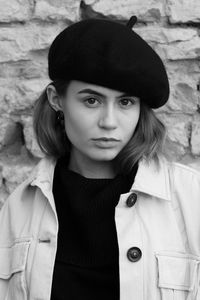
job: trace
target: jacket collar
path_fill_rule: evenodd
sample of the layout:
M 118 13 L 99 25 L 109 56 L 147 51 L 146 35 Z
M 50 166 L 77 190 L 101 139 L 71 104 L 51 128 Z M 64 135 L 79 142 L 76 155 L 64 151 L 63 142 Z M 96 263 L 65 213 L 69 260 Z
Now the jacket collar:
M 51 184 L 53 183 L 53 179 L 54 171 L 56 163 L 56 159 L 47 157 L 45 157 L 40 160 L 40 161 L 33 170 L 33 171 L 30 176 L 30 185 L 34 186 L 35 185 L 39 185 L 46 182 Z
M 139 165 L 135 180 L 131 188 L 131 191 L 135 191 L 151 195 L 152 196 L 165 200 L 171 201 L 170 185 L 169 176 L 169 169 L 168 164 L 165 158 L 160 158 L 158 163 L 156 163 L 156 162 L 152 160 L 153 161 L 148 162 L 144 159 L 139 162 Z
M 130 190 L 131 191 L 139 192 L 147 194 L 165 200 L 171 201 L 170 185 L 169 178 L 169 171 L 168 164 L 164 158 L 160 158 L 158 164 L 152 160 L 152 161 L 148 162 L 143 158 L 139 163 L 139 165 L 135 180 Z M 51 190 L 52 192 L 54 170 L 56 163 L 56 159 L 44 157 L 35 168 L 32 173 L 29 181 L 32 186 L 37 185 L 43 190 L 44 183 L 48 183 L 48 191 Z
M 41 190 L 42 192 L 49 202 L 56 216 L 56 211 L 55 202 L 53 196 L 53 181 L 54 171 L 56 163 L 56 159 L 51 158 L 47 157 L 42 158 L 40 161 L 33 170 L 32 173 L 29 178 L 29 184 L 32 186 L 38 186 Z

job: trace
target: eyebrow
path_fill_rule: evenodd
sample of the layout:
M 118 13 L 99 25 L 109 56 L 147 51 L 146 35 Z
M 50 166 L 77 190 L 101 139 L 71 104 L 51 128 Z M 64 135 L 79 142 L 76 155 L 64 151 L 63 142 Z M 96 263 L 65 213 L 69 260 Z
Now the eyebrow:
M 106 95 L 103 94 L 95 90 L 89 88 L 85 88 L 87 89 L 84 89 L 78 92 L 78 94 L 86 93 L 91 94 L 93 94 L 101 97 L 106 98 Z M 122 93 L 121 95 L 116 98 L 118 98 L 126 96 L 127 97 L 131 97 L 131 95 L 127 93 Z

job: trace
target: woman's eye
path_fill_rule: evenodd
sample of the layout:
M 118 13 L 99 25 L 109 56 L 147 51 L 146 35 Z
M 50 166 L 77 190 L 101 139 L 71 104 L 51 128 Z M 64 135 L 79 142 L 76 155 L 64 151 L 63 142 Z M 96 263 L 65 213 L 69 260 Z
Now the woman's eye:
M 89 106 L 96 106 L 98 104 L 98 100 L 96 98 L 90 97 L 92 98 L 88 98 L 83 101 Z
M 135 104 L 135 100 L 131 98 L 132 99 L 127 98 L 123 98 L 125 99 L 121 99 L 120 101 L 123 107 L 124 106 L 130 106 Z

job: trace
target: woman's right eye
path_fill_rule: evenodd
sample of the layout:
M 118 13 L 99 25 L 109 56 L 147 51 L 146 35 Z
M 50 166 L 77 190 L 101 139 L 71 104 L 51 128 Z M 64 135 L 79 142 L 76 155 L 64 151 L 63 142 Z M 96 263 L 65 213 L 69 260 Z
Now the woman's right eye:
M 95 107 L 97 106 L 99 102 L 96 98 L 92 97 L 88 98 L 83 101 L 88 105 L 86 106 Z

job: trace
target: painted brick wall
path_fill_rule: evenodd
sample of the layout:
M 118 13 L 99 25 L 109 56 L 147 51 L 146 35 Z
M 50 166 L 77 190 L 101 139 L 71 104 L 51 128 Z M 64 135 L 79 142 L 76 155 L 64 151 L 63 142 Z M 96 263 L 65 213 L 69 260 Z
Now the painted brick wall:
M 196 90 L 200 79 L 200 0 L 100 0 L 85 0 L 85 2 L 78 0 L 0 0 L 0 205 L 17 185 L 24 180 L 42 156 L 34 137 L 32 127 L 32 115 L 34 102 L 49 82 L 47 74 L 47 56 L 49 45 L 57 34 L 68 25 L 81 19 L 93 17 L 111 18 L 126 22 L 133 15 L 137 15 L 138 21 L 134 29 L 138 33 L 151 44 L 164 60 L 170 80 L 171 94 L 168 104 L 156 112 L 167 126 L 169 138 L 166 144 L 167 151 L 173 159 L 200 168 L 200 106 L 200 93 Z

